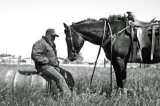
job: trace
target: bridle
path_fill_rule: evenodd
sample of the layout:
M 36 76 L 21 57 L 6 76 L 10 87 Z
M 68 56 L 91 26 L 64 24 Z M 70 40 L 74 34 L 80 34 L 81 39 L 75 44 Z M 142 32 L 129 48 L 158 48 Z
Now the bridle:
M 73 32 L 77 35 L 81 37 L 83 41 L 85 41 L 83 37 L 81 36 L 83 35 L 81 35 L 77 32 L 70 26 L 68 27 L 69 29 L 70 40 L 71 46 L 71 54 L 74 55 L 75 55 L 79 58 L 82 58 L 78 55 L 80 54 L 77 54 L 77 52 L 73 44 L 73 37 L 72 32 Z

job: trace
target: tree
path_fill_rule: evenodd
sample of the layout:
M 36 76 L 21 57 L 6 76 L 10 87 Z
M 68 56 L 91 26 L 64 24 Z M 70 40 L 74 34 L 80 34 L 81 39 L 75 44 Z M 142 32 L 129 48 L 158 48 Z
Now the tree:
M 0 57 L 2 57 L 13 56 L 11 54 L 3 53 L 4 54 L 0 54 Z

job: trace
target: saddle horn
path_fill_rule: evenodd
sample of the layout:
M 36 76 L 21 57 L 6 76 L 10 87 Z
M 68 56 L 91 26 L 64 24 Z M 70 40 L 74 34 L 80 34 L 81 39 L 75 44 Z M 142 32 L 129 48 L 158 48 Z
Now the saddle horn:
M 153 18 L 150 22 L 156 22 L 158 20 L 154 20 L 158 17 Z

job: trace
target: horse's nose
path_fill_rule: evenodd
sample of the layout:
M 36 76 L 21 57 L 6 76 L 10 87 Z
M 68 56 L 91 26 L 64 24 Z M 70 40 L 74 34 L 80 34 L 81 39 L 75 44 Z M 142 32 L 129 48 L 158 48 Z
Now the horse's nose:
M 71 57 L 69 57 L 67 58 L 71 61 L 74 61 L 75 59 Z
M 71 57 L 68 57 L 69 60 L 71 60 Z
M 70 57 L 67 58 L 71 61 L 74 60 Z

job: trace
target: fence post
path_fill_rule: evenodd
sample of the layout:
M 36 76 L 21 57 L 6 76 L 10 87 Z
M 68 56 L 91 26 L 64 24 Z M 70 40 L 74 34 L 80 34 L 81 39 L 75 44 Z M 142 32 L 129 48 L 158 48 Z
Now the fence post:
M 104 67 L 106 67 L 106 59 L 104 57 Z

